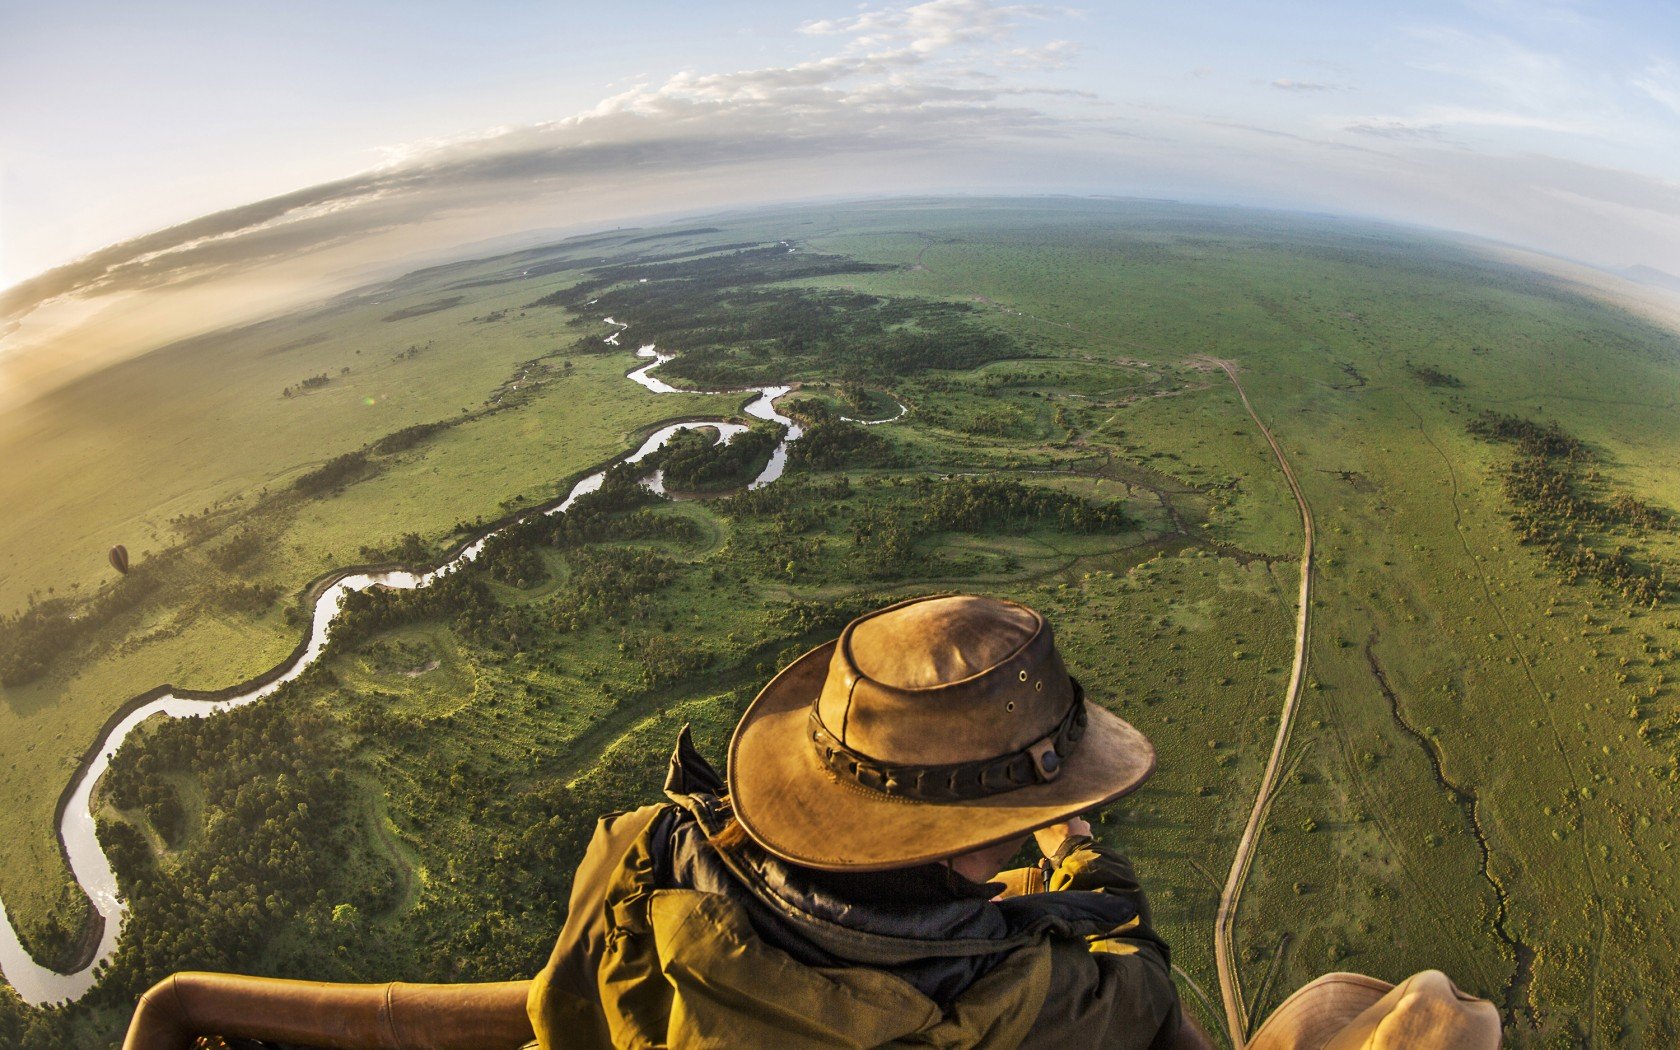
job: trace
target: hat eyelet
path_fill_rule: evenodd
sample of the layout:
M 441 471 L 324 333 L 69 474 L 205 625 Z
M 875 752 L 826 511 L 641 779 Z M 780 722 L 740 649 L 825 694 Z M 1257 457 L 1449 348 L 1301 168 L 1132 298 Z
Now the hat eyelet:
M 1006 712 L 1012 712 L 1016 709 L 1016 704 L 1013 700 L 1006 703 Z
M 1043 692 L 1043 684 L 1042 680 L 1035 682 L 1034 686 L 1035 692 Z
M 1020 681 L 1024 682 L 1028 680 L 1029 676 L 1027 669 L 1022 669 L 1018 676 Z

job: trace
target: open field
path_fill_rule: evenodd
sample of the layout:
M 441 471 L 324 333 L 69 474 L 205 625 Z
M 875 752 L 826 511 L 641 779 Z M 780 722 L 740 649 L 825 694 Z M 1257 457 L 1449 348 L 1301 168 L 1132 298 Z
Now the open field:
M 1573 476 L 1581 498 L 1654 507 L 1638 524 L 1578 524 L 1571 547 L 1679 578 L 1680 338 L 1565 284 L 1416 234 L 1320 219 L 1145 203 L 911 201 L 708 219 L 709 232 L 636 242 L 639 233 L 413 276 L 354 305 L 156 354 L 66 393 L 54 412 L 0 440 L 37 451 L 0 476 L 0 498 L 30 513 L 6 519 L 0 586 L 12 611 L 35 592 L 94 589 L 111 541 L 162 566 L 144 601 L 91 632 L 30 684 L 4 687 L 0 742 L 0 893 L 14 917 L 39 929 L 66 887 L 49 818 L 75 760 L 114 705 L 151 684 L 225 686 L 270 664 L 297 641 L 284 610 L 314 575 L 341 564 L 446 548 L 456 526 L 536 503 L 667 415 L 730 415 L 740 397 L 653 398 L 623 379 L 631 354 L 587 352 L 576 340 L 601 333 L 568 290 L 638 256 L 777 242 L 874 267 L 742 276 L 732 252 L 698 257 L 699 290 L 644 268 L 600 286 L 618 320 L 684 336 L 659 342 L 716 374 L 776 374 L 822 412 L 889 395 L 911 409 L 889 425 L 831 432 L 785 480 L 745 498 L 610 505 L 611 532 L 544 540 L 471 574 L 480 590 L 410 607 L 344 636 L 324 663 L 275 699 L 204 723 L 157 730 L 118 762 L 128 782 L 102 796 L 123 841 L 136 919 L 104 987 L 38 1039 L 111 1031 L 131 990 L 172 965 L 217 965 L 344 978 L 483 979 L 529 974 L 558 930 L 568 878 L 595 813 L 653 799 L 677 727 L 691 721 L 703 752 L 720 758 L 737 714 L 776 666 L 835 631 L 849 612 L 907 593 L 966 588 L 1018 598 L 1047 612 L 1080 679 L 1158 744 L 1158 775 L 1098 826 L 1136 859 L 1180 968 L 1212 1000 L 1204 1021 L 1223 1028 L 1213 947 L 1216 904 L 1277 733 L 1294 651 L 1302 519 L 1271 449 L 1213 359 L 1227 359 L 1294 470 L 1317 527 L 1305 688 L 1233 928 L 1234 966 L 1251 1019 L 1322 971 L 1355 968 L 1390 980 L 1432 966 L 1503 1007 L 1513 1045 L 1672 1045 L 1680 1035 L 1673 911 L 1680 708 L 1665 670 L 1680 646 L 1680 598 L 1633 601 L 1513 525 L 1516 445 L 1471 431 L 1484 410 L 1558 427 L 1584 448 Z M 761 327 L 796 299 L 846 304 L 832 324 L 956 335 L 966 359 L 857 361 L 752 328 L 708 345 L 687 318 L 702 298 Z M 262 841 L 306 843 L 315 867 L 227 867 L 216 832 L 239 787 L 217 770 L 239 771 L 243 805 L 293 796 L 332 816 L 279 820 Z M 295 479 L 404 427 L 462 416 L 467 420 L 370 463 L 327 495 L 300 495 Z M 975 520 L 961 516 L 957 498 L 1018 500 L 1021 491 L 1057 501 Z M 247 745 L 296 739 L 315 776 Z M 247 609 L 214 603 L 239 581 L 272 589 Z M 222 568 L 215 553 L 249 531 L 261 550 Z M 541 386 L 502 389 L 539 357 Z M 168 914 L 205 915 L 204 930 L 175 930 Z

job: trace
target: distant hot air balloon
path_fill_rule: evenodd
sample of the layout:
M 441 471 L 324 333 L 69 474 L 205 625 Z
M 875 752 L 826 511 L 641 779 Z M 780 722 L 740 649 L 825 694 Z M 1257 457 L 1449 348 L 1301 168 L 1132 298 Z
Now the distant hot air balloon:
M 108 555 L 110 563 L 119 573 L 125 574 L 129 573 L 129 557 L 125 545 L 118 544 L 111 548 Z

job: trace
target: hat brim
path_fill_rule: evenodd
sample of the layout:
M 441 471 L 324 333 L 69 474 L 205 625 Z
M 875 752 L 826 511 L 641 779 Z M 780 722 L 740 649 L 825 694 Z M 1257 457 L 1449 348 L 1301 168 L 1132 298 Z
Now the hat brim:
M 783 860 L 822 870 L 875 871 L 927 863 L 1002 842 L 1116 800 L 1137 788 L 1155 769 L 1155 750 L 1141 731 L 1090 700 L 1086 732 L 1055 780 L 973 800 L 930 802 L 892 797 L 836 776 L 821 762 L 807 735 L 808 712 L 823 686 L 836 642 L 828 642 L 801 656 L 772 679 L 747 709 L 731 741 L 726 777 L 736 817 L 753 840 Z
M 1320 1050 L 1393 989 L 1393 984 L 1357 973 L 1336 972 L 1324 975 L 1297 990 L 1273 1011 L 1248 1043 L 1249 1050 Z

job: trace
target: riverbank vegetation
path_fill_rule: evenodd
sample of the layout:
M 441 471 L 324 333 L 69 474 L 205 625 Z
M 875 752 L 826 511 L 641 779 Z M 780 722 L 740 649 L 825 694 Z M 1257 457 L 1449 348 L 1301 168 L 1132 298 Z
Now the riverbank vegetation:
M 760 423 L 722 443 L 710 432 L 693 429 L 680 432 L 648 460 L 663 473 L 664 486 L 670 491 L 689 494 L 711 493 L 744 487 L 762 472 L 782 438 L 782 428 L 774 424 Z
M 872 429 L 840 417 L 822 403 L 808 399 L 796 399 L 794 404 L 784 409 L 804 425 L 804 434 L 789 450 L 790 462 L 815 470 L 833 470 L 845 467 L 888 467 L 905 465 L 906 459 L 894 445 Z
M 664 377 L 685 379 L 698 390 L 778 383 L 818 375 L 854 382 L 864 376 L 873 381 L 936 369 L 962 369 L 1021 352 L 1013 338 L 985 324 L 971 304 L 782 287 L 783 282 L 880 272 L 891 267 L 775 245 L 678 262 L 601 267 L 573 289 L 545 297 L 530 305 L 564 307 L 578 314 L 588 308 L 616 318 L 635 317 L 633 339 L 683 350 L 661 368 Z

